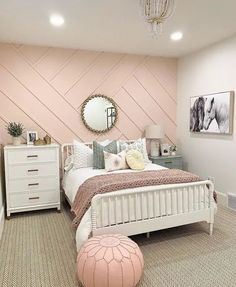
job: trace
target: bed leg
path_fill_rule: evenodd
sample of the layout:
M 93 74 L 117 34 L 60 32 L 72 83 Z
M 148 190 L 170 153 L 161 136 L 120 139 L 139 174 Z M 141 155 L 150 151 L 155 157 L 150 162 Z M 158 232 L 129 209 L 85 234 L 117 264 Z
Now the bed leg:
M 146 234 L 146 238 L 149 239 L 150 237 L 150 232 L 147 232 Z
M 211 223 L 209 224 L 210 228 L 209 226 L 209 233 L 211 237 L 213 233 L 213 225 L 215 224 Z

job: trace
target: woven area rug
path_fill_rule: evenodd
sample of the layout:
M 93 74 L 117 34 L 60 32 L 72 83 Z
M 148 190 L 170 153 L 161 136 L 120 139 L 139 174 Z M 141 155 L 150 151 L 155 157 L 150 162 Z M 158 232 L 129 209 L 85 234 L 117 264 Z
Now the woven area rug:
M 145 265 L 145 273 L 139 287 L 214 287 L 232 287 L 236 285 L 236 213 L 226 209 L 220 208 L 217 213 L 213 237 L 208 236 L 208 225 L 204 223 L 190 225 L 152 233 L 149 240 L 143 235 L 131 237 L 139 244 L 144 255 Z M 75 231 L 71 228 L 71 219 L 68 209 L 64 208 L 62 214 L 54 211 L 43 211 L 13 215 L 11 219 L 6 221 L 3 235 L 0 245 L 0 286 L 7 287 L 81 287 L 77 280 L 75 273 L 76 267 Z

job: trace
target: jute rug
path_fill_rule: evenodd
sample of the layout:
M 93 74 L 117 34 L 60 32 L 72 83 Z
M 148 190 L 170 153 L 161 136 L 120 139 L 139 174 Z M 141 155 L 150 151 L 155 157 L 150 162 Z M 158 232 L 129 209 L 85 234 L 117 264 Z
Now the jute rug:
M 144 255 L 145 265 L 145 272 L 140 287 L 199 287 L 218 286 L 225 287 L 236 286 L 236 213 L 222 208 L 218 210 L 213 237 L 208 236 L 208 225 L 204 223 L 190 225 L 152 233 L 150 240 L 143 235 L 132 237 L 140 246 Z M 13 215 L 11 219 L 6 221 L 3 235 L 0 245 L 0 286 L 7 287 L 80 287 L 75 274 L 76 251 L 75 246 L 75 232 L 72 228 L 70 214 L 68 208 L 64 208 L 62 214 L 54 211 L 42 211 Z

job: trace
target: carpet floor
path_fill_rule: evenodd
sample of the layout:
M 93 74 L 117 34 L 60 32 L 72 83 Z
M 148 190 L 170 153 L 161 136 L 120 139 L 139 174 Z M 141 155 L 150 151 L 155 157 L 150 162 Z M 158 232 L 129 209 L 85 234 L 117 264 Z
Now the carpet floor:
M 149 240 L 143 235 L 132 237 L 139 245 L 143 253 L 145 262 L 145 272 L 139 287 L 232 287 L 236 285 L 236 213 L 227 209 L 220 208 L 217 213 L 213 237 L 208 236 L 208 226 L 205 222 L 152 233 Z M 43 211 L 13 215 L 11 219 L 6 221 L 2 239 L 0 243 L 0 286 L 9 287 L 81 287 L 77 280 L 75 271 L 76 267 L 75 231 L 71 228 L 71 220 L 68 208 L 64 208 L 62 214 L 54 211 Z

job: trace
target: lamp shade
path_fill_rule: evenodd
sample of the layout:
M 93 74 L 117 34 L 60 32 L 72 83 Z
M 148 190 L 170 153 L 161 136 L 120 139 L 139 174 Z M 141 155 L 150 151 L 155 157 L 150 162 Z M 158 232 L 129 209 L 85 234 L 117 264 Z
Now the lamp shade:
M 159 125 L 149 125 L 151 126 L 147 126 L 145 130 L 145 137 L 149 139 L 159 139 L 164 138 L 164 133 L 163 128 Z

